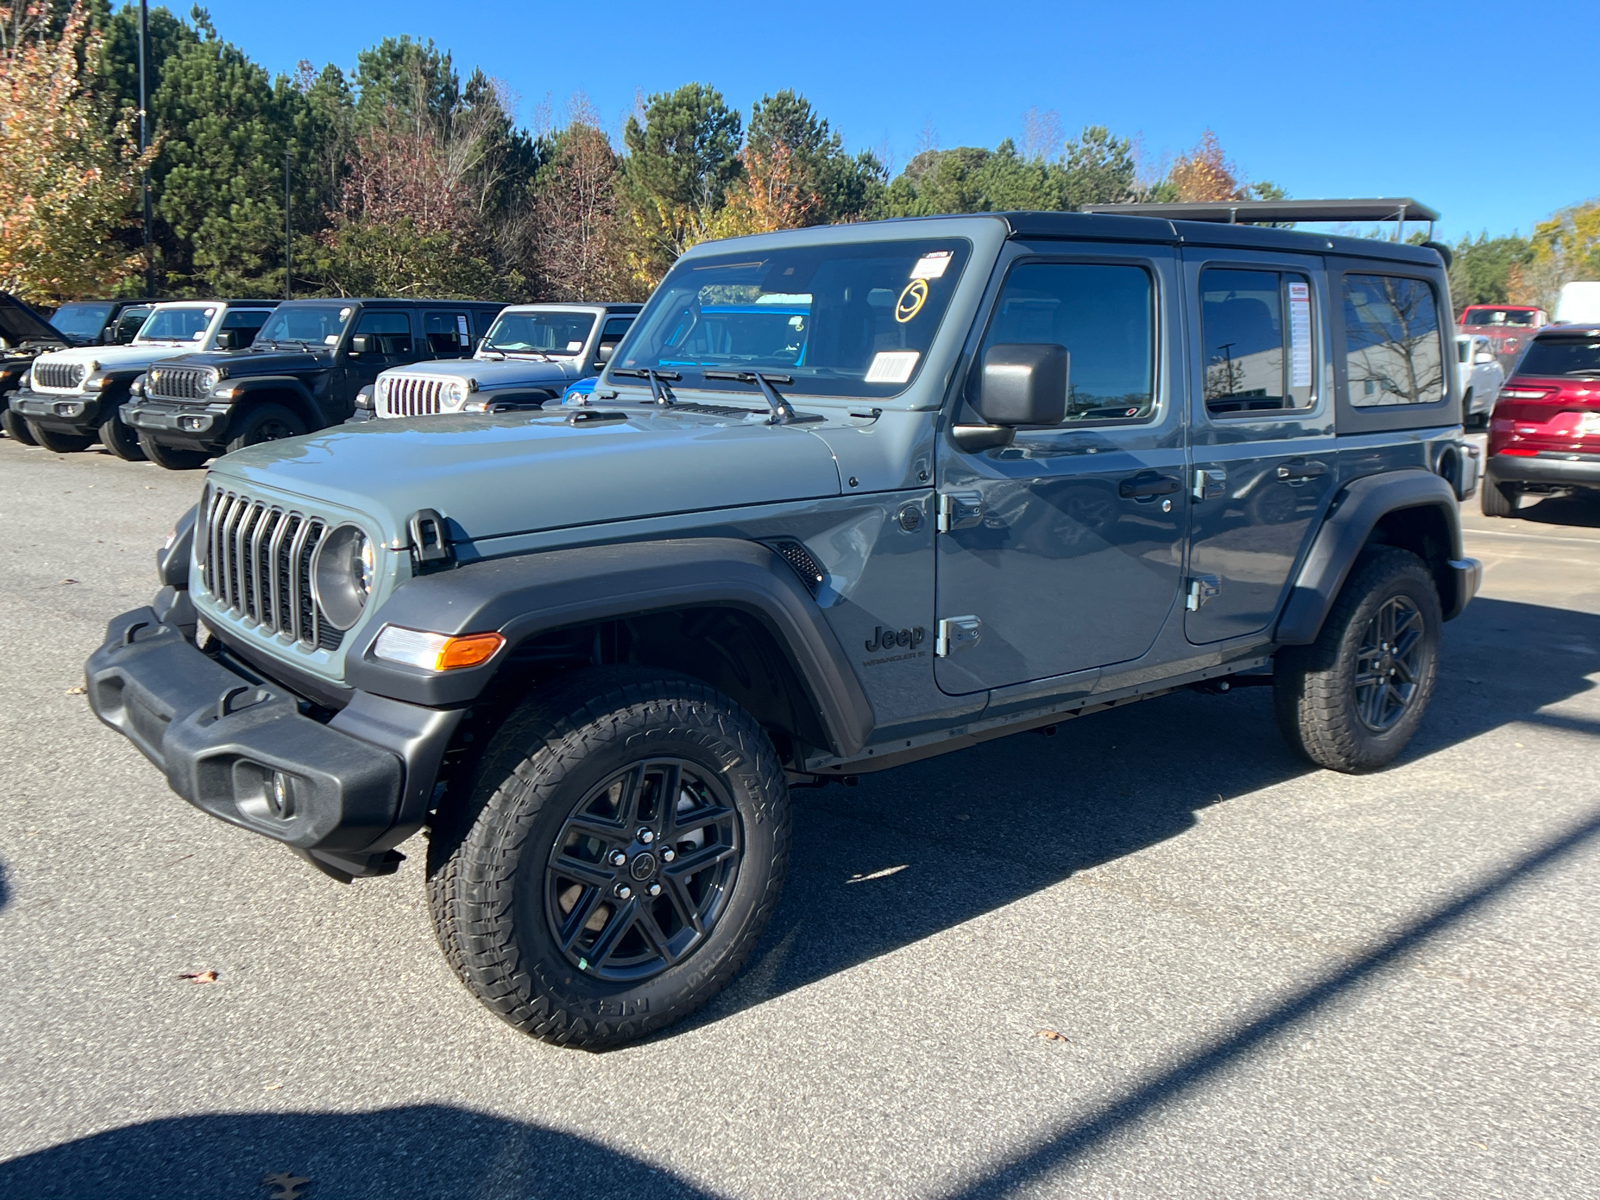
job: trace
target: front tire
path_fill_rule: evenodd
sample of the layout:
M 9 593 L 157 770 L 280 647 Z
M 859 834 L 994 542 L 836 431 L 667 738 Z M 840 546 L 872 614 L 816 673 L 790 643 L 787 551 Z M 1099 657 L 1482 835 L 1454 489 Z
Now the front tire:
M 1412 553 L 1395 547 L 1373 546 L 1361 552 L 1314 645 L 1280 649 L 1275 660 L 1273 698 L 1279 729 L 1291 746 L 1317 765 L 1344 772 L 1372 770 L 1387 764 L 1401 751 L 1419 725 L 1436 681 L 1442 613 L 1435 583 L 1425 564 Z
M 573 672 L 514 710 L 488 744 L 466 796 L 442 806 L 430 835 L 428 874 L 430 908 L 442 950 L 460 978 L 485 1006 L 518 1029 L 555 1043 L 595 1048 L 623 1043 L 668 1025 L 703 1005 L 733 977 L 761 936 L 780 894 L 789 854 L 789 793 L 776 752 L 760 724 L 729 698 L 691 678 L 627 668 L 602 668 Z
M 139 445 L 145 456 L 152 462 L 165 469 L 177 471 L 184 471 L 197 469 L 204 465 L 209 456 L 207 452 L 203 451 L 168 446 L 158 442 L 148 434 L 141 432 L 139 436 Z
M 80 452 L 89 448 L 95 440 L 93 436 L 58 432 L 30 421 L 27 424 L 36 444 L 49 451 L 60 454 Z
M 1514 485 L 1500 484 L 1489 478 L 1485 478 L 1480 485 L 1480 507 L 1483 515 L 1493 517 L 1513 517 L 1517 511 L 1519 493 Z
M 6 434 L 21 444 L 28 445 L 38 445 L 25 418 L 7 406 L 0 413 L 0 425 Z
M 281 405 L 263 404 L 249 409 L 235 428 L 235 435 L 227 442 L 227 451 L 232 452 L 252 445 L 299 436 L 307 432 L 304 422 L 294 413 Z
M 120 459 L 131 462 L 144 461 L 147 457 L 141 446 L 137 432 L 124 423 L 115 412 L 99 426 L 99 440 L 106 450 Z

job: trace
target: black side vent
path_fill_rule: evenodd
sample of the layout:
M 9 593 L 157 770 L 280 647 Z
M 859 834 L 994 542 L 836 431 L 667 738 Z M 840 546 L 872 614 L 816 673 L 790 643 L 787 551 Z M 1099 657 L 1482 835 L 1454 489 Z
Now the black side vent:
M 801 543 L 792 538 L 766 543 L 792 568 L 811 594 L 816 596 L 823 581 L 824 574 L 815 559 Z

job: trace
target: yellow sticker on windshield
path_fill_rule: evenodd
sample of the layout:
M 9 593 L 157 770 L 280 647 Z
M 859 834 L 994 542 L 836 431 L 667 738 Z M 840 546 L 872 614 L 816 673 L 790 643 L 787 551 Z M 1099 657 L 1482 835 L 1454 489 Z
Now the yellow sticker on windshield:
M 896 321 L 903 324 L 911 321 L 923 307 L 929 295 L 929 288 L 925 279 L 918 278 L 912 280 L 901 293 L 897 302 L 895 312 Z

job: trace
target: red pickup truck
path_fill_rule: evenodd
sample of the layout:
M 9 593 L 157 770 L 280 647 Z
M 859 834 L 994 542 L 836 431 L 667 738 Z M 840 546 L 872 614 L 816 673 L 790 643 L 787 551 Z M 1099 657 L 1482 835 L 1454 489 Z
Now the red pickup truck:
M 1486 336 L 1497 359 L 1508 376 L 1512 373 L 1515 360 L 1538 329 L 1549 322 L 1545 311 L 1535 306 L 1497 304 L 1493 305 L 1470 305 L 1462 311 L 1458 324 L 1460 334 Z

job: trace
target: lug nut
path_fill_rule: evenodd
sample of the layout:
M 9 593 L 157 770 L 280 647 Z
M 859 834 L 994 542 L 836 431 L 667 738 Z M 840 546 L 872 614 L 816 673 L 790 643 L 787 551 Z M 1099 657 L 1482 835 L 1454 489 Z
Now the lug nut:
M 647 890 L 649 895 L 652 897 L 656 897 L 660 895 L 662 890 L 660 883 L 652 883 Z
M 661 851 L 661 858 L 663 862 L 672 862 L 676 857 L 675 853 L 672 849 L 668 848 Z
M 630 898 L 632 894 L 631 888 L 626 885 L 619 885 L 616 890 L 616 896 L 622 900 L 626 900 Z
M 615 851 L 610 856 L 610 861 L 613 866 L 624 866 L 627 860 L 626 855 L 620 851 Z
M 637 839 L 641 844 L 648 845 L 653 842 L 655 836 L 652 831 L 645 829 L 640 829 L 637 834 Z

